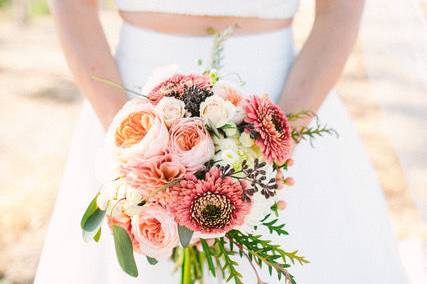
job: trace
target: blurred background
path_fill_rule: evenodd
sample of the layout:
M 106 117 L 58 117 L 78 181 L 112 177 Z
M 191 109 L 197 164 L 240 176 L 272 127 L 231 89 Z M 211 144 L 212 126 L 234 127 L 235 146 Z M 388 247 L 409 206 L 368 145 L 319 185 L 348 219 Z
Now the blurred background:
M 0 283 L 32 283 L 39 256 L 64 166 L 75 123 L 82 103 L 63 58 L 45 0 L 0 0 Z M 427 283 L 427 63 L 427 0 L 368 0 L 360 37 L 337 89 L 356 125 L 366 147 L 383 189 L 403 263 L 412 283 Z M 300 47 L 310 30 L 313 17 L 313 1 L 304 0 L 295 22 L 295 37 Z M 103 4 L 102 19 L 109 40 L 114 49 L 121 21 L 115 14 L 113 6 L 107 1 Z

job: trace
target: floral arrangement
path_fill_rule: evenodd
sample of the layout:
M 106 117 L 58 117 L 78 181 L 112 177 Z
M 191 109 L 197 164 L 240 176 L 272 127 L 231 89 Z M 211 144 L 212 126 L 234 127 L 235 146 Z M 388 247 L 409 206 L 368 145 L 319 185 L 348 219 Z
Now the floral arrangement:
M 244 283 L 235 257 L 246 257 L 259 277 L 255 267 L 264 265 L 280 279 L 284 278 L 292 284 L 296 281 L 287 268 L 296 263 L 305 264 L 307 260 L 295 251 L 290 252 L 256 232 L 260 226 L 267 228 L 270 233 L 282 236 L 288 235 L 279 219 L 280 210 L 286 206 L 286 201 L 278 199 L 278 192 L 294 183 L 292 178 L 286 176 L 286 172 L 293 163 L 291 156 L 293 144 L 303 139 L 332 132 L 331 128 L 321 127 L 295 129 L 290 126 L 290 121 L 312 114 L 308 112 L 287 115 L 266 96 L 249 96 L 220 76 L 217 65 L 201 74 L 183 74 L 166 67 L 149 80 L 138 98 L 130 100 L 116 115 L 107 133 L 105 145 L 99 155 L 102 168 L 99 174 L 104 183 L 100 191 L 91 202 L 82 219 L 81 224 L 85 238 L 98 241 L 101 235 L 101 223 L 106 219 L 114 237 L 117 257 L 122 269 L 131 276 L 138 277 L 134 253 L 145 255 L 151 265 L 171 257 L 181 269 L 181 284 L 193 283 L 203 278 L 204 266 L 215 277 L 222 277 L 228 281 Z M 223 35 L 217 35 L 214 40 L 218 43 Z

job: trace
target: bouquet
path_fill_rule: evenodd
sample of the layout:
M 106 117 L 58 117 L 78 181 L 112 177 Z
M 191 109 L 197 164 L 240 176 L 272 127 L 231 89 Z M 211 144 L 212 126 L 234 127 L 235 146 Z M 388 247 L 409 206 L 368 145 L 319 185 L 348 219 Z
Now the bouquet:
M 237 260 L 238 257 L 247 258 L 261 283 L 255 266 L 266 266 L 271 274 L 275 273 L 279 279 L 285 278 L 289 283 L 296 283 L 288 268 L 295 263 L 303 264 L 309 262 L 296 251 L 288 251 L 256 231 L 262 226 L 272 234 L 283 236 L 289 235 L 279 219 L 280 210 L 285 207 L 285 201 L 277 198 L 277 192 L 294 183 L 293 179 L 285 174 L 293 162 L 291 156 L 293 143 L 332 131 L 324 126 L 292 128 L 289 122 L 313 114 L 308 112 L 287 115 L 267 96 L 247 95 L 236 86 L 222 78 L 219 72 L 220 44 L 225 37 L 223 33 L 214 37 L 214 49 L 211 67 L 199 74 L 183 74 L 169 68 L 157 72 L 147 83 L 138 97 L 125 104 L 115 117 L 107 133 L 105 144 L 99 155 L 103 169 L 100 174 L 105 182 L 84 213 L 81 224 L 85 238 L 99 241 L 101 234 L 101 223 L 106 219 L 114 238 L 118 262 L 124 271 L 135 278 L 138 274 L 134 253 L 144 255 L 152 266 L 171 257 L 181 271 L 181 284 L 202 282 L 204 272 L 238 283 L 243 283 Z

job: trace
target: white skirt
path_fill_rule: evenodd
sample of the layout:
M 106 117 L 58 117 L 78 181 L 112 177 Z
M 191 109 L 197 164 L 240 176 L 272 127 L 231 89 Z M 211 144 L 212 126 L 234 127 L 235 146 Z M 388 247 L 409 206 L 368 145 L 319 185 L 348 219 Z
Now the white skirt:
M 348 115 L 335 93 L 331 93 L 323 104 L 319 113 L 321 120 L 338 131 L 341 137 L 326 137 L 315 140 L 313 148 L 309 143 L 302 143 L 296 147 L 294 158 L 296 163 L 290 172 L 297 184 L 281 193 L 288 204 L 281 217 L 290 233 L 288 237 L 264 236 L 273 239 L 289 250 L 298 250 L 312 262 L 302 267 L 297 265 L 290 269 L 299 283 L 357 284 L 362 283 L 383 284 L 401 284 L 407 281 L 402 271 L 389 222 L 384 198 L 377 182 L 375 175 Z M 86 103 L 77 127 L 62 185 L 59 192 L 36 277 L 35 284 L 78 283 L 179 283 L 179 273 L 173 273 L 174 264 L 168 260 L 151 267 L 141 255 L 137 257 L 140 274 L 139 279 L 133 279 L 122 272 L 116 260 L 113 241 L 108 228 L 104 228 L 100 243 L 85 243 L 82 239 L 79 222 L 86 205 L 96 193 L 99 185 L 94 179 L 93 165 L 97 149 L 102 143 L 104 134 L 90 106 Z M 196 63 L 197 59 L 210 59 L 211 38 L 168 35 L 148 31 L 123 24 L 120 41 L 116 55 L 117 63 L 125 85 L 133 89 L 140 88 L 155 67 L 176 63 L 186 72 L 203 70 Z M 243 88 L 253 94 L 267 93 L 275 100 L 279 99 L 290 66 L 294 57 L 292 29 L 285 29 L 262 34 L 233 37 L 226 42 L 223 73 L 229 79 L 237 78 L 237 73 L 246 83 Z M 246 260 L 241 260 L 240 269 L 245 278 L 244 283 L 256 283 L 254 274 Z M 275 276 L 270 277 L 265 269 L 260 272 L 266 283 L 280 283 Z M 221 280 L 207 278 L 205 283 L 221 283 Z

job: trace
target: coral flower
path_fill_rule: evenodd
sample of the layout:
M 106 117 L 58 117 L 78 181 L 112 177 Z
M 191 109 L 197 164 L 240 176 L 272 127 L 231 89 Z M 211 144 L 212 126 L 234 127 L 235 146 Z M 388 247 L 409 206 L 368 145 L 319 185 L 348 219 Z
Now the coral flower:
M 126 182 L 135 188 L 140 189 L 143 195 L 155 189 L 157 189 L 175 180 L 183 177 L 186 173 L 186 169 L 182 164 L 175 160 L 171 154 L 166 153 L 147 159 L 132 159 L 121 168 L 126 178 Z
M 156 104 L 165 96 L 172 96 L 180 99 L 184 97 L 187 90 L 192 87 L 195 87 L 202 90 L 211 89 L 212 87 L 209 77 L 201 75 L 191 74 L 189 75 L 177 74 L 159 84 L 150 91 L 148 95 L 149 100 L 154 104 Z
M 289 157 L 292 145 L 289 123 L 285 115 L 281 110 L 278 105 L 274 104 L 267 96 L 258 97 L 254 96 L 247 100 L 245 108 L 246 114 L 245 122 L 250 126 L 246 128 L 254 139 L 255 138 L 256 143 L 260 146 L 264 155 L 269 162 L 276 162 L 278 165 L 284 163 Z
M 215 234 L 224 233 L 234 228 L 243 224 L 245 215 L 248 214 L 251 207 L 251 202 L 243 201 L 242 197 L 246 188 L 246 183 L 237 181 L 230 177 L 223 177 L 219 167 L 213 167 L 206 175 L 205 180 L 198 180 L 195 176 L 190 174 L 186 175 L 185 180 L 181 181 L 179 185 L 172 187 L 170 190 L 172 198 L 171 199 L 170 209 L 174 214 L 178 224 L 182 225 L 194 231 L 206 234 Z

